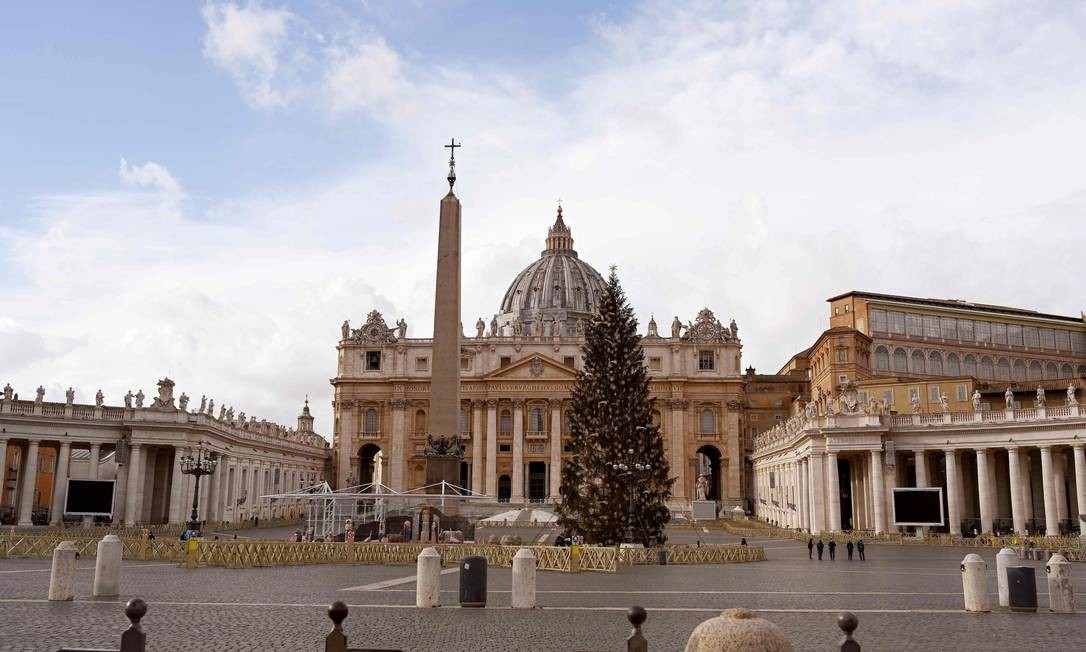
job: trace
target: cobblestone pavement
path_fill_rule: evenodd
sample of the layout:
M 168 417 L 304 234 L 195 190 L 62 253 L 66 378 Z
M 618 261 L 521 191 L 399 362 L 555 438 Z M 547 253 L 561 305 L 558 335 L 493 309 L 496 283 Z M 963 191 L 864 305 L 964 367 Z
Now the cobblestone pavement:
M 488 608 L 464 610 L 456 606 L 458 579 L 455 569 L 442 576 L 442 608 L 421 611 L 414 608 L 413 566 L 304 566 L 239 570 L 202 568 L 189 571 L 164 563 L 125 562 L 121 600 L 96 600 L 90 597 L 94 562 L 80 561 L 75 602 L 47 603 L 48 560 L 0 560 L 0 650 L 55 650 L 62 646 L 115 647 L 126 624 L 122 600 L 138 595 L 151 605 L 144 623 L 151 650 L 318 650 L 329 625 L 324 608 L 335 599 L 352 606 L 345 627 L 352 644 L 406 650 L 620 650 L 629 628 L 624 612 L 630 604 L 640 604 L 650 611 L 645 630 L 652 650 L 680 650 L 695 625 L 728 607 L 747 606 L 784 628 L 799 650 L 828 650 L 841 637 L 834 620 L 839 609 L 853 610 L 861 619 L 857 637 L 865 650 L 1060 650 L 1083 649 L 1086 616 L 1049 614 L 1042 564 L 1025 562 L 1038 568 L 1039 614 L 963 613 L 959 564 L 967 549 L 869 545 L 867 562 L 848 561 L 842 548 L 836 561 L 809 561 L 803 544 L 794 541 L 749 540 L 766 546 L 769 562 L 715 566 L 649 566 L 629 568 L 618 574 L 566 574 L 541 572 L 538 577 L 538 610 L 509 610 L 510 569 L 490 568 Z M 979 550 L 989 564 L 989 585 L 994 593 L 994 550 Z M 712 531 L 713 542 L 732 539 Z M 1086 594 L 1078 593 L 1079 604 L 1086 604 Z

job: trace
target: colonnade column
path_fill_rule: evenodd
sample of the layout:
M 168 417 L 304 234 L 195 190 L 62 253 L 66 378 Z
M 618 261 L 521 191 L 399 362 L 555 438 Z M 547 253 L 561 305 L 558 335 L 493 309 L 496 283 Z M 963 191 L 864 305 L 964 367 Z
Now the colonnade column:
M 1059 529 L 1053 473 L 1052 451 L 1050 446 L 1042 446 L 1040 450 L 1043 493 L 1045 516 L 1045 536 L 1053 536 L 1059 534 Z
M 826 452 L 826 500 L 828 504 L 828 530 L 835 532 L 841 531 L 840 488 L 838 459 L 836 452 Z
M 956 451 L 948 448 L 945 452 L 945 470 L 946 474 L 949 529 L 951 536 L 961 536 L 960 489 L 958 485 L 957 458 Z
M 0 496 L 2 496 L 3 490 L 6 485 L 7 457 L 8 443 L 7 438 L 0 437 Z
M 816 533 L 821 532 L 825 529 L 825 501 L 824 494 L 825 490 L 824 473 L 825 466 L 822 452 L 812 452 L 809 461 L 811 501 L 811 523 L 812 531 Z
M 204 519 L 209 523 L 214 523 L 220 521 L 219 510 L 218 504 L 221 496 L 220 491 L 221 479 L 224 474 L 223 457 L 220 455 L 214 474 L 208 476 L 207 480 L 210 485 L 209 489 L 207 493 L 208 499 L 205 511 Z
M 989 455 L 986 449 L 976 450 L 977 478 L 977 486 L 981 526 L 981 533 L 991 533 L 993 528 L 993 497 L 991 491 L 989 464 Z
M 1073 446 L 1073 451 L 1077 505 L 1077 513 L 1078 511 L 1080 537 L 1086 538 L 1086 506 L 1086 451 L 1083 444 L 1078 444 Z
M 215 506 L 215 520 L 223 523 L 226 519 L 226 513 L 227 499 L 229 495 L 229 459 L 227 455 L 221 453 L 217 472 L 219 475 L 218 482 L 219 486 L 218 495 Z
M 915 485 L 919 488 L 930 487 L 930 479 L 927 461 L 926 451 L 922 450 L 914 451 L 915 477 Z M 920 536 L 925 537 L 929 527 L 923 526 L 919 528 Z
M 549 403 L 551 408 L 550 449 L 550 487 L 549 496 L 552 501 L 557 501 L 560 494 L 562 463 L 562 445 L 561 436 L 562 428 L 561 399 L 551 399 Z
M 391 401 L 392 413 L 392 427 L 391 448 L 388 455 L 389 461 L 389 478 L 382 481 L 395 491 L 403 491 L 407 488 L 404 481 L 406 410 L 408 403 L 406 399 L 395 399 Z
M 101 444 L 97 443 L 92 443 L 90 446 L 90 455 L 89 464 L 88 479 L 95 480 L 99 479 L 99 468 Z
M 142 466 L 143 448 L 141 443 L 132 443 L 130 447 L 126 493 L 126 501 L 124 523 L 129 526 L 136 525 L 142 506 Z
M 1022 490 L 1021 484 L 1022 480 L 1020 453 L 1018 447 L 1008 447 L 1008 468 L 1013 530 L 1017 535 L 1025 532 L 1025 515 L 1023 507 Z
M 19 509 L 17 525 L 22 526 L 29 526 L 33 524 L 31 519 L 33 507 L 34 495 L 36 491 L 36 483 L 38 460 L 39 440 L 30 440 L 26 450 L 27 454 L 23 467 L 24 474 L 21 478 L 21 487 L 19 497 Z
M 800 520 L 800 527 L 805 530 L 810 530 L 810 511 L 809 488 L 809 466 L 807 458 L 799 460 L 799 473 L 800 477 L 799 488 Z
M 483 407 L 485 402 L 477 399 L 471 401 L 472 411 L 472 455 L 471 478 L 471 488 L 472 492 L 480 494 L 484 493 L 484 473 L 485 469 L 484 456 Z
M 486 475 L 485 490 L 486 495 L 497 498 L 497 471 L 496 466 L 497 444 L 497 411 L 498 401 L 494 399 L 487 399 L 486 403 L 487 409 L 486 442 L 486 466 L 485 471 Z
M 513 431 L 511 491 L 510 502 L 515 503 L 523 502 L 524 496 L 524 464 L 523 459 L 524 437 L 523 427 L 524 413 L 524 399 L 514 399 L 513 404 Z
M 882 455 L 882 451 L 873 449 L 870 453 L 870 460 L 872 475 L 874 530 L 878 535 L 887 531 L 885 508 L 885 482 Z
M 62 524 L 65 498 L 67 489 L 69 462 L 70 458 L 70 442 L 62 441 L 59 447 L 54 473 L 53 493 L 49 519 L 50 526 Z

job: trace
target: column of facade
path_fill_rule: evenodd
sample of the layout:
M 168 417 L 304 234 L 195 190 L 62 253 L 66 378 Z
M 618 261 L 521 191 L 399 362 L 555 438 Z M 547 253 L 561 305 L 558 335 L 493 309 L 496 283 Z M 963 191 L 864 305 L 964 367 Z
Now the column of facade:
M 881 534 L 887 532 L 885 508 L 885 484 L 882 451 L 873 449 L 870 453 L 871 480 L 873 495 L 874 532 Z
M 826 455 L 826 495 L 828 518 L 828 530 L 838 533 L 841 529 L 840 494 L 839 469 L 837 457 L 837 453 L 828 451 Z
M 1023 481 L 1020 489 L 1022 498 L 1022 506 L 1027 530 L 1036 530 L 1036 525 L 1032 522 L 1034 519 L 1034 496 L 1032 480 L 1032 463 L 1029 449 L 1021 449 L 1022 462 L 1021 467 Z
M 976 451 L 977 481 L 981 529 L 981 533 L 991 533 L 993 528 L 993 516 L 994 496 L 991 492 L 991 488 L 989 464 L 989 453 L 987 449 L 980 449 Z
M 1067 511 L 1067 497 L 1065 481 L 1066 473 L 1066 456 L 1063 450 L 1057 450 L 1054 456 L 1053 463 L 1053 479 L 1056 496 L 1056 511 L 1058 523 L 1062 525 L 1063 520 L 1068 518 Z
M 523 502 L 524 496 L 524 463 L 523 458 L 524 436 L 523 428 L 524 404 L 523 399 L 514 399 L 513 404 L 513 438 L 512 453 L 511 502 L 516 503 Z
M 483 494 L 485 487 L 484 474 L 486 467 L 484 459 L 485 444 L 484 439 L 484 421 L 483 414 L 484 400 L 472 400 L 472 455 L 471 478 L 471 490 L 476 493 Z
M 685 498 L 685 472 L 686 468 L 685 449 L 685 430 L 684 419 L 687 402 L 683 400 L 670 400 L 669 405 L 672 420 L 670 432 L 670 471 L 675 474 L 675 482 L 673 486 L 673 498 L 680 499 Z
M 930 478 L 927 460 L 926 451 L 922 450 L 914 451 L 915 475 L 915 485 L 919 488 L 930 487 Z M 920 527 L 920 532 L 922 537 L 925 535 L 928 529 L 927 527 Z
M 551 409 L 550 448 L 550 479 L 549 496 L 552 501 L 556 501 L 559 497 L 560 493 L 562 465 L 562 443 L 561 438 L 562 428 L 561 399 L 550 399 L 549 404 Z
M 1076 497 L 1080 536 L 1086 539 L 1086 503 L 1086 449 L 1083 444 L 1077 444 L 1073 446 L 1073 452 L 1075 479 Z
M 496 462 L 497 454 L 497 413 L 498 403 L 497 399 L 487 399 L 486 404 L 487 409 L 486 442 L 485 494 L 497 499 L 497 466 Z
M 1008 447 L 1008 469 L 1013 531 L 1018 534 L 1023 534 L 1025 530 L 1025 512 L 1023 502 L 1021 462 L 1021 456 L 1018 447 Z
M 2 497 L 4 487 L 6 487 L 7 455 L 8 447 L 8 439 L 5 437 L 0 437 L 0 497 Z
M 382 481 L 395 491 L 403 491 L 407 489 L 404 476 L 406 452 L 406 420 L 408 401 L 404 399 L 395 399 L 391 401 L 392 417 L 391 449 L 388 456 L 389 460 L 389 477 Z
M 62 524 L 65 498 L 67 489 L 70 454 L 70 442 L 62 441 L 59 446 L 54 475 L 52 502 L 49 518 L 50 525 L 57 525 Z
M 239 504 L 240 498 L 243 490 L 242 475 L 243 460 L 236 459 L 234 465 L 235 472 L 233 486 L 231 505 L 232 520 L 238 524 L 241 520 L 241 508 Z
M 958 481 L 958 463 L 956 451 L 952 449 L 945 449 L 945 469 L 947 488 L 947 495 L 949 526 L 949 531 L 952 536 L 961 536 L 960 494 L 961 490 Z
M 339 446 L 336 468 L 336 488 L 344 488 L 348 486 L 348 478 L 351 472 L 350 461 L 354 451 L 353 438 L 355 427 L 355 401 L 340 401 L 339 420 Z
M 99 468 L 101 444 L 99 443 L 92 443 L 90 446 L 90 453 L 88 473 L 88 479 L 95 480 L 99 479 Z
M 143 481 L 143 460 L 144 450 L 141 443 L 131 443 L 129 454 L 128 472 L 126 492 L 126 501 L 124 523 L 129 526 L 137 524 L 142 508 Z
M 867 495 L 869 491 L 871 483 L 868 478 L 868 469 L 870 465 L 862 454 L 852 461 L 852 488 L 850 495 L 853 507 L 853 521 L 852 525 L 854 529 L 868 529 L 868 519 L 869 515 Z
M 34 495 L 36 491 L 36 480 L 38 464 L 39 440 L 30 440 L 27 445 L 25 461 L 23 465 L 23 473 L 20 480 L 18 526 L 29 526 L 33 524 L 31 519 L 33 507 Z
M 1052 451 L 1050 446 L 1041 446 L 1040 451 L 1045 519 L 1045 536 L 1053 536 L 1059 532 L 1055 490 L 1053 476 L 1054 470 L 1052 460 Z
M 825 465 L 822 452 L 812 452 L 809 459 L 809 472 L 810 478 L 809 482 L 811 494 L 811 522 L 813 532 L 823 532 L 826 526 L 825 509 L 825 488 L 824 473 Z
M 805 530 L 810 530 L 810 512 L 809 489 L 809 472 L 808 461 L 805 459 L 801 459 L 798 464 L 799 472 L 799 484 L 798 499 L 800 514 L 800 527 Z

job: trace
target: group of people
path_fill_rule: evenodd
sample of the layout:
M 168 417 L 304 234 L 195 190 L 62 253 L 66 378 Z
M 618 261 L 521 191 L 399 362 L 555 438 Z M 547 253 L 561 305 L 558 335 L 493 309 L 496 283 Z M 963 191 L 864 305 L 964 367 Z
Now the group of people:
M 809 554 L 809 559 L 813 559 L 815 550 L 817 550 L 818 560 L 823 560 L 824 551 L 828 546 L 829 556 L 829 560 L 835 560 L 837 544 L 835 540 L 831 538 L 827 545 L 820 539 L 815 543 L 814 539 L 810 538 L 807 545 Z M 853 560 L 854 549 L 859 556 L 859 560 L 865 561 L 865 544 L 861 538 L 855 544 L 850 540 L 847 541 L 846 546 L 848 560 Z

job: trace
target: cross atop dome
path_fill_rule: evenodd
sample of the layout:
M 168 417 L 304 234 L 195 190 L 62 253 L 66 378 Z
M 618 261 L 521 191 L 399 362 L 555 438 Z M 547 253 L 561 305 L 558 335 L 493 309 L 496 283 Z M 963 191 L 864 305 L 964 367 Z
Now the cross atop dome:
M 563 209 L 560 198 L 558 202 L 556 222 L 548 230 L 548 235 L 546 241 L 546 248 L 543 254 L 562 252 L 566 252 L 576 254 L 573 250 L 573 241 L 570 228 L 565 223 L 563 219 Z

